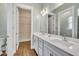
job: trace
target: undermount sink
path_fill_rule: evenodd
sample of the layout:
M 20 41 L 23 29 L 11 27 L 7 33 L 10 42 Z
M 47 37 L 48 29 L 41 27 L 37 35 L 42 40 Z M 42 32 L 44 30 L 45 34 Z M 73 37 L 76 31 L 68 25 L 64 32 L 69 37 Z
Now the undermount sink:
M 79 51 L 79 44 L 76 44 L 71 46 L 68 48 L 75 51 Z
M 79 43 L 78 43 L 71 41 L 66 41 L 69 43 L 75 44 L 79 44 Z
M 62 40 L 54 39 L 56 40 L 49 40 L 54 43 L 53 44 L 61 48 L 62 50 L 62 47 L 66 49 L 70 49 L 71 48 L 72 49 L 71 45 L 72 46 L 75 44 L 67 42 Z
M 63 37 L 57 36 L 58 35 L 53 35 L 48 38 L 51 40 L 63 40 Z
M 68 48 L 75 51 L 79 51 L 79 43 L 78 43 L 71 41 L 66 40 L 68 41 L 66 41 L 62 40 L 63 44 L 63 45 L 68 46 Z

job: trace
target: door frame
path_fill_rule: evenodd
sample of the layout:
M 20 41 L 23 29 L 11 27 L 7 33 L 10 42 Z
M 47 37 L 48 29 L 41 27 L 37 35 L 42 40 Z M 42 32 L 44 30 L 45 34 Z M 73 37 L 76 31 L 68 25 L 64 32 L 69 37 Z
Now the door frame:
M 33 28 L 33 7 L 27 5 L 21 4 L 16 4 L 16 11 L 18 8 L 27 9 L 31 10 L 31 50 L 33 48 L 32 45 L 32 40 Z M 19 14 L 17 14 L 17 16 L 16 20 L 19 20 L 19 16 L 18 18 Z M 15 12 L 18 13 L 20 11 Z M 20 44 L 18 44 L 17 49 L 19 45 Z M 15 44 L 19 43 L 18 41 L 17 43 Z M 19 39 L 17 39 L 18 40 L 19 42 Z M 16 25 L 17 25 L 17 24 L 16 23 Z M 18 25 L 19 25 L 19 24 L 18 23 Z

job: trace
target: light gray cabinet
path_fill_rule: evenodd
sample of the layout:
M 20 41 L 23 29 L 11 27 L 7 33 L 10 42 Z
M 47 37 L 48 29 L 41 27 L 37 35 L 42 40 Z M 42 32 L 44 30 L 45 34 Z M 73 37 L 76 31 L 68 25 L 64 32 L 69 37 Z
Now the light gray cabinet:
M 50 44 L 49 46 L 47 42 L 45 42 L 44 45 L 44 56 L 58 56 L 58 53 L 54 51 L 56 50 L 51 49 L 52 45 L 50 48 Z
M 39 40 L 38 42 L 38 37 L 36 37 L 35 44 L 35 49 L 38 55 L 38 44 Z
M 33 35 L 33 36 L 32 40 L 33 38 L 32 43 L 32 47 L 35 48 L 35 35 Z
M 55 54 L 46 46 L 44 46 L 44 56 L 53 56 Z
M 44 56 L 50 56 L 50 52 L 48 48 L 45 46 L 44 47 Z
M 44 42 L 43 44 L 44 41 L 40 38 L 36 36 L 33 36 L 33 45 L 36 52 L 39 56 L 43 56 L 43 52 Z
M 33 46 L 37 54 L 38 54 L 38 41 L 39 43 L 38 39 L 40 39 L 36 36 L 33 36 Z
M 38 43 L 39 47 L 38 46 L 39 50 L 37 51 L 39 51 L 38 55 L 41 56 L 43 56 L 44 50 L 44 42 L 40 37 L 39 40 L 39 45 Z
M 63 50 L 51 44 L 51 43 L 44 40 L 36 36 L 34 36 L 34 48 L 36 52 L 38 55 L 39 56 L 73 56 L 67 52 L 66 52 Z
M 44 56 L 58 56 L 58 55 L 54 53 L 56 52 L 54 52 L 45 46 L 44 47 Z
M 45 55 L 48 56 L 50 55 L 50 56 L 72 56 L 73 55 L 68 53 L 69 53 L 64 51 L 65 51 L 60 49 L 61 49 L 53 45 L 48 42 L 44 41 L 44 57 Z M 47 50 L 48 52 L 45 52 Z M 46 55 L 47 54 L 47 55 Z

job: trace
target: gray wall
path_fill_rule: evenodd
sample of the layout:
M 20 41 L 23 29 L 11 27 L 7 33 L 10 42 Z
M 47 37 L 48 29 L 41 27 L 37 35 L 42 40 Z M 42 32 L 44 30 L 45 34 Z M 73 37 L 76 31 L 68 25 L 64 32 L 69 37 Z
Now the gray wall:
M 48 33 L 48 15 L 46 14 L 45 16 L 41 16 L 42 19 L 40 19 L 40 24 L 41 22 L 40 27 L 40 31 L 43 32 Z M 45 9 L 43 8 L 48 8 L 49 12 L 50 12 L 54 9 L 62 5 L 61 3 L 44 3 L 42 4 L 41 2 L 41 5 L 42 9 L 40 10 Z M 57 33 L 56 32 L 56 34 L 57 34 Z
M 5 5 L 4 4 L 0 4 L 0 37 L 2 37 L 2 38 L 6 36 L 7 27 L 6 29 L 7 26 L 6 21 L 6 11 L 5 13 L 6 9 L 5 11 Z
M 40 32 L 47 33 L 48 31 L 48 27 L 47 29 L 48 23 L 47 15 L 43 16 L 40 17 L 43 19 L 40 19 Z

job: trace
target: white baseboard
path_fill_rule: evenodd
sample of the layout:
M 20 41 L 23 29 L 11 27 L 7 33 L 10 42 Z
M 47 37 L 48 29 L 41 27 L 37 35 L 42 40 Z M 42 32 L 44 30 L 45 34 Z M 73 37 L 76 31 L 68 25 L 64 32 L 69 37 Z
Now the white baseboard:
M 15 49 L 12 53 L 14 55 L 15 52 L 16 54 L 16 50 Z
M 31 41 L 31 39 L 26 39 L 28 40 L 25 39 L 23 40 L 18 41 L 20 42 Z

